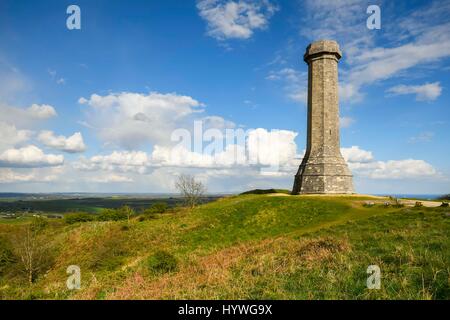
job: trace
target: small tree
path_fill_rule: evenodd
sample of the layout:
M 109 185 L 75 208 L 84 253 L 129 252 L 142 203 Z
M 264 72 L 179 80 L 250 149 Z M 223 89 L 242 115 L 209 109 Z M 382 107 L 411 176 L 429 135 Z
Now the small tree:
M 205 187 L 200 181 L 196 181 L 194 177 L 190 175 L 186 175 L 182 174 L 178 178 L 175 184 L 176 189 L 181 193 L 184 198 L 187 205 L 192 208 L 198 203 L 199 199 L 203 196 L 206 191 Z
M 126 205 L 121 208 L 122 212 L 123 211 L 127 218 L 128 224 L 130 221 L 130 217 L 135 213 L 133 209 L 127 205 Z
M 50 262 L 50 258 L 48 250 L 48 244 L 43 237 L 42 234 L 47 225 L 47 221 L 43 218 L 39 217 L 34 217 L 31 223 L 24 226 L 23 230 L 16 235 L 15 244 L 16 254 L 19 258 L 21 269 L 26 275 L 29 283 L 33 283 L 37 276 L 49 266 Z

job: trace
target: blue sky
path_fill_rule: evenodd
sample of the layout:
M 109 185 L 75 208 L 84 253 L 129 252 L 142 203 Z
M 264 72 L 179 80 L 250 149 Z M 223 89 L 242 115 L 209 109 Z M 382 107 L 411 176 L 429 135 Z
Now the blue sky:
M 200 1 L 16 1 L 1 0 L 0 8 L 0 191 L 42 192 L 73 191 L 111 192 L 172 192 L 177 174 L 191 173 L 205 182 L 211 192 L 232 192 L 255 188 L 283 187 L 290 188 L 305 146 L 307 65 L 301 60 L 306 46 L 313 41 L 324 38 L 338 40 L 344 55 L 339 65 L 342 152 L 353 172 L 357 193 L 446 193 L 450 190 L 449 138 L 450 32 L 450 1 L 273 1 L 204 0 Z M 224 148 L 209 156 L 170 140 L 177 128 L 194 134 L 194 123 L 203 123 L 204 129 L 230 130 L 247 129 L 245 144 L 224 142 Z M 381 30 L 368 30 L 366 7 L 376 3 L 381 9 Z M 81 30 L 68 30 L 66 9 L 73 3 L 81 8 Z M 257 162 L 238 163 L 235 158 L 240 153 L 257 155 Z

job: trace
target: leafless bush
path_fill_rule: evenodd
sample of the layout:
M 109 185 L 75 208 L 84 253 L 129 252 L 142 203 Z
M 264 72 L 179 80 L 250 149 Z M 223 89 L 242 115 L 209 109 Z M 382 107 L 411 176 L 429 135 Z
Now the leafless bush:
M 184 198 L 187 205 L 192 208 L 198 203 L 200 198 L 205 194 L 206 188 L 200 181 L 196 181 L 194 177 L 190 175 L 186 175 L 182 174 L 178 178 L 175 184 L 176 189 L 181 193 Z

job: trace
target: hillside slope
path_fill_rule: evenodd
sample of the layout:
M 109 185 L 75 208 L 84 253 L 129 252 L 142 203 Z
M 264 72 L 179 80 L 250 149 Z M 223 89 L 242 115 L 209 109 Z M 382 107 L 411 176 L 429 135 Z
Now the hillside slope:
M 78 299 L 353 299 L 450 299 L 450 217 L 448 208 L 385 208 L 381 205 L 363 207 L 364 197 L 311 197 L 264 195 L 243 195 L 225 198 L 199 207 L 191 211 L 183 210 L 145 221 L 89 222 L 67 225 L 61 222 L 51 223 L 44 232 L 53 257 L 46 273 L 41 275 L 32 285 L 28 285 L 25 278 L 17 273 L 17 261 L 5 266 L 0 283 L 0 298 L 5 299 L 15 298 Z M 70 265 L 80 265 L 82 281 L 81 289 L 71 291 L 66 288 L 66 268 Z M 366 289 L 367 267 L 374 264 L 381 268 L 382 285 L 380 290 Z M 13 243 L 14 234 L 20 226 L 16 224 L 0 224 L 0 231 L 5 243 Z

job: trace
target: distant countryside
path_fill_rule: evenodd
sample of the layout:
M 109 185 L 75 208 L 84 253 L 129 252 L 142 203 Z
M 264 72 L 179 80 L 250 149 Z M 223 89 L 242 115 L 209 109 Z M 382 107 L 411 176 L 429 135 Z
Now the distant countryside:
M 168 208 L 173 208 L 182 205 L 184 200 L 178 195 L 167 195 L 162 194 L 154 195 L 109 195 L 79 194 L 75 195 L 63 194 L 31 194 L 9 193 L 0 193 L 0 218 L 5 219 L 15 219 L 32 215 L 42 215 L 51 218 L 62 218 L 64 214 L 71 213 L 83 212 L 92 214 L 99 213 L 104 209 L 115 209 L 127 206 L 138 212 L 143 212 L 154 204 L 164 202 Z M 220 194 L 201 197 L 200 203 L 205 203 L 221 198 Z

